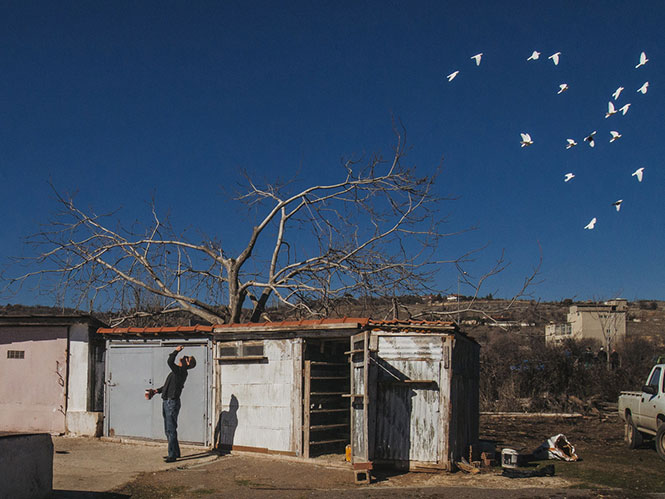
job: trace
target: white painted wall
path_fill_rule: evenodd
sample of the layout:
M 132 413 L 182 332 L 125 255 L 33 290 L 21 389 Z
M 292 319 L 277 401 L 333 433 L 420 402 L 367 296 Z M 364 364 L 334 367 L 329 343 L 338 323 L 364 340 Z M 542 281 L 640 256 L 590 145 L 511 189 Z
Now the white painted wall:
M 294 361 L 298 356 L 300 345 L 294 340 L 264 340 L 264 354 L 267 358 L 267 362 L 222 363 L 220 367 L 221 371 L 221 411 L 227 413 L 227 417 L 222 416 L 222 445 L 254 447 L 278 451 L 297 452 L 297 444 L 292 436 L 296 434 L 294 425 L 299 424 L 295 415 L 301 411 L 301 401 L 297 396 L 299 383 Z M 233 396 L 237 402 L 237 410 L 231 407 Z
M 65 429 L 65 382 L 67 374 L 66 341 L 67 327 L 25 327 L 5 326 L 0 329 L 2 340 L 0 347 L 0 431 L 44 431 L 52 433 L 63 433 Z M 24 351 L 24 359 L 7 359 L 7 350 Z
M 73 412 L 86 411 L 87 407 L 89 376 L 89 340 L 88 326 L 85 324 L 75 324 L 70 327 L 69 336 L 69 372 L 68 395 L 68 405 L 67 412 Z

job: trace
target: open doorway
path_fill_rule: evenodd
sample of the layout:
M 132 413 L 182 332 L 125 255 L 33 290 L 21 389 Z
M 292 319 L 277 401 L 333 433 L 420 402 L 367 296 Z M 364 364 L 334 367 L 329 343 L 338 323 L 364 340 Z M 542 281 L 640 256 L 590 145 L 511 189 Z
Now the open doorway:
M 348 395 L 350 390 L 348 357 L 346 353 L 349 343 L 348 338 L 332 339 L 320 339 L 306 339 L 304 344 L 303 369 L 303 456 L 307 458 L 327 454 L 344 454 L 346 445 L 350 443 L 350 411 Z

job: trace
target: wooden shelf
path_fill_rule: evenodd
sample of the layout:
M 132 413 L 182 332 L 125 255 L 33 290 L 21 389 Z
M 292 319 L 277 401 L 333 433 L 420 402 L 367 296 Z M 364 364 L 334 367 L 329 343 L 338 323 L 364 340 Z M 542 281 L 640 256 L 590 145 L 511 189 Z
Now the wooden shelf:
M 321 413 L 328 413 L 345 412 L 349 412 L 348 406 L 347 408 L 343 408 L 325 409 L 315 409 L 309 410 L 310 414 Z
M 316 380 L 346 380 L 350 379 L 349 376 L 313 376 L 309 379 Z
M 216 357 L 212 360 L 223 362 L 238 362 L 257 361 L 268 360 L 268 358 L 264 356 L 244 356 L 242 357 Z
M 331 362 L 317 361 L 311 361 L 311 365 L 314 366 L 344 366 L 348 365 L 348 362 L 340 363 Z
M 311 392 L 310 395 L 313 396 L 325 396 L 342 395 L 346 394 L 346 392 Z
M 322 441 L 310 441 L 310 445 L 320 445 L 334 443 L 349 443 L 349 439 L 345 438 L 343 439 L 337 439 Z
M 408 379 L 406 380 L 392 380 L 380 381 L 379 384 L 384 385 L 393 385 L 414 384 L 434 384 L 437 382 L 434 380 L 414 380 Z
M 337 424 L 321 425 L 316 425 L 310 426 L 310 431 L 326 430 L 336 428 L 346 428 L 350 427 L 350 423 L 341 423 Z

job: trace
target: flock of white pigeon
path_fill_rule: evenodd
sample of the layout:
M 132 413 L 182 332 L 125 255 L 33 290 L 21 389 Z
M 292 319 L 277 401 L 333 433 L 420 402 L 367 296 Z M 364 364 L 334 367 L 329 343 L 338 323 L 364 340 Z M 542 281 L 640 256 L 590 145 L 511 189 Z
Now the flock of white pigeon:
M 608 101 L 608 110 L 605 115 L 606 118 L 618 113 L 626 114 L 632 104 L 628 103 L 617 109 L 614 103 L 625 89 L 620 85 L 612 95 L 613 100 Z M 533 145 L 534 142 L 529 133 L 522 132 L 521 135 L 520 147 L 527 147 Z M 591 148 L 595 147 L 595 136 L 598 131 L 592 131 L 584 140 Z M 642 182 L 644 173 L 644 167 L 640 167 L 633 172 L 631 176 L 635 176 L 638 182 Z M 638 64 L 634 67 L 637 69 L 645 65 L 649 60 L 644 52 L 641 52 Z M 556 52 L 547 58 L 552 61 L 554 65 L 558 65 L 561 56 L 561 52 Z M 612 130 L 610 133 L 611 137 L 609 141 L 611 144 L 623 136 L 618 131 Z M 534 50 L 531 55 L 527 58 L 527 61 L 534 61 L 540 59 L 541 53 Z M 636 91 L 644 95 L 648 92 L 649 83 L 648 80 Z M 579 145 L 574 139 L 567 138 L 566 150 Z M 594 229 L 597 219 L 594 216 L 584 228 L 590 230 Z M 483 53 L 479 53 L 471 57 L 475 62 L 478 67 L 480 65 Z M 457 70 L 447 75 L 448 82 L 453 81 L 461 71 Z M 561 83 L 557 94 L 561 94 L 569 89 L 568 83 Z M 620 209 L 624 200 L 620 199 L 611 204 L 615 207 L 617 213 Z M 576 176 L 570 171 L 564 175 L 564 182 L 568 182 Z

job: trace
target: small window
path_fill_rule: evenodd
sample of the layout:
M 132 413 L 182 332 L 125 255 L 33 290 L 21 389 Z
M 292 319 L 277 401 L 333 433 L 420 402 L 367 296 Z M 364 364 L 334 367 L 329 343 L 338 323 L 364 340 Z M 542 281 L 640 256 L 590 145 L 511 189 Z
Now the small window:
M 21 350 L 22 351 L 14 350 L 8 350 L 7 353 L 7 358 L 10 359 L 24 359 L 25 355 L 25 352 Z
M 263 341 L 238 341 L 236 342 L 232 342 L 220 343 L 218 348 L 219 360 L 259 360 L 264 358 L 264 346 Z

